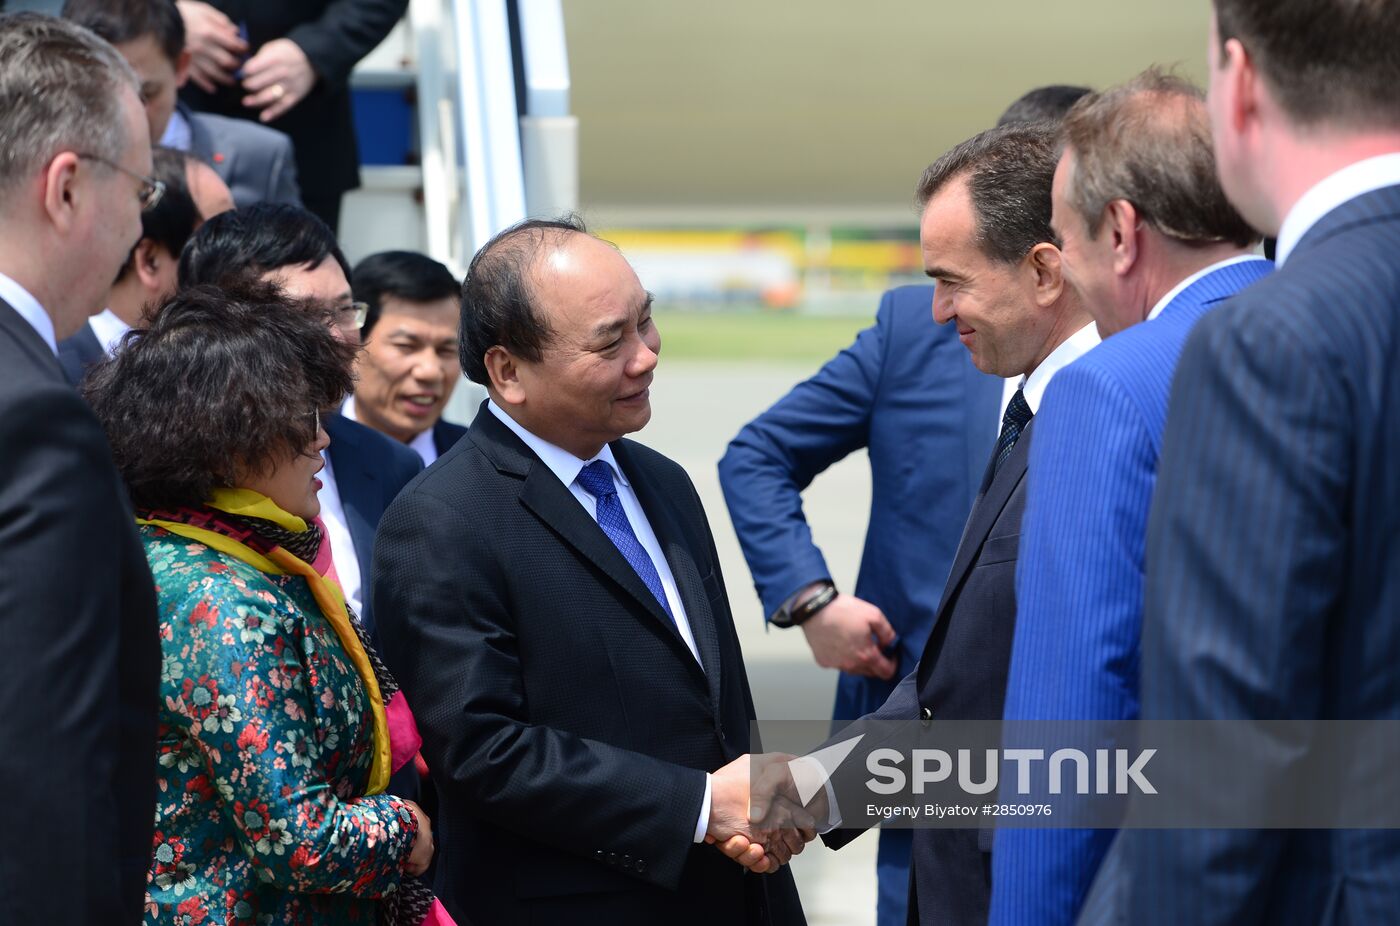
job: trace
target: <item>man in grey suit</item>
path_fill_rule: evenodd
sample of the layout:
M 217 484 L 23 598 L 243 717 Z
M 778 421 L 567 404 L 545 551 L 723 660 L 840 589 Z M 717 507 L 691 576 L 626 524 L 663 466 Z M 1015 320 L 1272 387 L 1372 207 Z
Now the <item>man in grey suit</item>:
M 242 207 L 258 202 L 301 204 L 292 143 L 284 133 L 256 123 L 193 111 L 177 100 L 177 91 L 188 79 L 191 55 L 185 48 L 185 26 L 173 0 L 69 0 L 63 7 L 63 16 L 86 27 L 115 46 L 132 66 L 141 81 L 142 95 L 150 125 L 152 142 L 192 153 L 210 164 L 231 190 L 235 204 Z
M 1225 194 L 1254 227 L 1276 238 L 1278 271 L 1203 318 L 1186 343 L 1173 385 L 1149 527 L 1141 670 L 1143 718 L 1237 720 L 1228 734 L 1208 741 L 1221 755 L 1247 755 L 1256 767 L 1248 790 L 1227 795 L 1230 808 L 1253 822 L 1279 810 L 1302 770 L 1318 756 L 1318 739 L 1242 722 L 1249 719 L 1322 721 L 1400 718 L 1400 465 L 1395 413 L 1400 406 L 1400 69 L 1400 3 L 1349 0 L 1214 0 L 1209 100 L 1216 160 Z M 1143 830 L 1126 833 L 1131 923 L 1332 924 L 1395 922 L 1400 906 L 1400 834 L 1392 830 Z M 1219 801 L 1218 781 L 1192 783 Z M 1346 795 L 1308 795 L 1324 803 Z

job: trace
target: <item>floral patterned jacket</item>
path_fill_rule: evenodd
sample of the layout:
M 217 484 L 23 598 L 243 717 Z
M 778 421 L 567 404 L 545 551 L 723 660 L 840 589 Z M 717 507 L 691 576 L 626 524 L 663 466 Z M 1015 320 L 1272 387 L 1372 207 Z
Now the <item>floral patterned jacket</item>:
M 373 743 L 368 701 L 359 676 L 302 577 L 265 575 L 246 563 L 147 524 L 139 528 L 157 588 L 163 656 L 158 748 L 156 829 L 145 922 L 186 926 L 222 924 L 374 924 L 377 899 L 397 889 L 418 828 L 402 800 L 388 795 L 363 796 L 369 779 Z

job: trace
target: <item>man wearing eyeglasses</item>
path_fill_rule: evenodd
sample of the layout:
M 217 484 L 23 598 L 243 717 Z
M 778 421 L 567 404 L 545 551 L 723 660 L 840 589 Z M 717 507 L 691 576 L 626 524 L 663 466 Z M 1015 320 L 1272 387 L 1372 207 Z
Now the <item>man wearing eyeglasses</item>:
M 354 301 L 349 280 L 350 268 L 329 227 L 309 211 L 297 206 L 263 203 L 210 218 L 183 250 L 179 270 L 179 285 L 217 284 L 253 273 L 280 286 L 290 295 L 336 308 L 335 332 L 347 342 L 358 345 L 367 306 Z M 418 455 L 404 445 L 326 408 L 321 421 L 332 441 L 323 454 L 326 461 L 319 498 L 336 569 L 348 602 L 370 634 L 376 630 L 368 589 L 375 531 L 384 509 L 423 467 Z
M 70 336 L 103 307 L 110 284 L 142 233 L 141 208 L 157 198 L 148 133 L 134 74 L 111 46 L 70 24 L 34 14 L 0 15 L 0 277 L 0 719 L 0 793 L 6 794 L 5 832 L 36 834 L 52 851 L 42 860 L 24 839 L 0 843 L 0 923 L 136 923 L 140 918 L 152 843 L 157 702 L 160 652 L 152 581 L 104 432 L 65 378 L 56 356 L 56 340 Z M 43 872 L 62 869 L 60 883 Z

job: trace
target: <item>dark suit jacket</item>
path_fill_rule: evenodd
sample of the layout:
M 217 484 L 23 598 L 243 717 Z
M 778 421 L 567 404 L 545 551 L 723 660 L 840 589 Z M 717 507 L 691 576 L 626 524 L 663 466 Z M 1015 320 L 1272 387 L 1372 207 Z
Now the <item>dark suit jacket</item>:
M 288 37 L 303 50 L 320 79 L 308 97 L 270 125 L 292 137 L 294 145 L 302 195 L 308 200 L 336 196 L 359 185 L 358 152 L 352 117 L 349 77 L 354 65 L 382 41 L 405 12 L 409 0 L 212 0 L 212 5 L 226 13 L 235 23 L 246 23 L 253 52 L 272 39 Z M 226 88 L 210 96 L 190 84 L 181 93 L 194 108 L 236 118 L 255 119 L 257 115 L 241 106 L 242 88 Z
M 259 202 L 301 204 L 293 144 L 286 134 L 255 122 L 207 113 L 196 113 L 181 101 L 176 105 L 191 127 L 191 152 L 208 162 L 229 187 L 236 205 L 241 208 Z
M 5 839 L 0 845 L 0 922 L 7 924 L 139 923 L 152 848 L 155 783 L 156 714 L 160 657 L 154 589 L 130 509 L 99 423 L 65 378 L 49 347 L 12 307 L 0 300 L 0 512 L 0 793 L 6 794 Z M 36 854 L 36 842 L 51 847 L 49 863 Z
M 367 632 L 378 642 L 377 627 L 372 605 L 372 576 L 375 535 L 381 516 L 401 490 L 423 469 L 422 460 L 414 451 L 368 427 L 337 414 L 323 416 L 322 422 L 331 440 L 328 450 L 338 491 L 360 571 L 364 606 L 360 619 Z
M 934 613 L 996 435 L 996 422 L 1003 381 L 978 371 L 958 339 L 954 325 L 936 325 L 931 316 L 933 286 L 905 286 L 885 293 L 873 326 L 860 333 L 855 342 L 738 433 L 718 467 L 734 525 L 760 597 L 765 618 L 801 587 L 831 575 L 803 514 L 800 492 L 827 467 L 861 448 L 867 448 L 872 478 L 871 511 L 855 594 L 881 608 L 898 635 L 898 672 L 892 681 L 841 674 L 834 717 L 849 720 L 876 710 L 917 662 L 934 622 Z
M 439 457 L 443 455 L 465 435 L 468 429 L 459 425 L 440 419 L 433 428 L 433 441 Z
M 883 707 L 865 719 L 877 721 L 915 721 L 923 711 L 940 720 L 992 720 L 1001 718 L 1016 610 L 1014 582 L 1022 513 L 1025 505 L 1027 465 L 1035 424 L 1032 418 L 1008 458 L 973 505 L 936 614 L 933 628 L 917 667 L 898 686 Z M 984 924 L 988 916 L 992 830 L 914 829 L 912 844 L 909 923 Z M 842 767 L 842 773 L 863 774 L 865 756 L 881 744 L 869 737 Z M 831 848 L 840 848 L 860 833 L 856 830 L 837 830 L 823 838 Z M 840 741 L 859 733 L 859 721 L 836 736 Z M 851 793 L 842 785 L 837 793 Z
M 80 386 L 89 368 L 104 358 L 106 353 L 89 323 L 85 323 L 75 334 L 58 342 L 58 359 L 65 377 L 75 387 Z
M 1400 440 L 1400 185 L 1359 196 L 1326 215 L 1306 234 L 1279 270 L 1201 320 L 1188 340 L 1175 376 L 1149 527 L 1142 653 L 1143 718 L 1400 719 Z M 1394 923 L 1400 908 L 1400 834 L 1393 830 L 1280 832 L 1129 831 L 1132 921 L 1136 923 Z M 1309 744 L 1255 729 L 1235 732 L 1230 745 L 1271 764 L 1253 792 L 1238 797 L 1241 811 L 1266 807 L 1285 791 Z
M 692 843 L 708 772 L 749 751 L 753 704 L 710 530 L 691 480 L 677 464 L 631 440 L 611 445 L 652 525 L 676 579 L 704 666 L 698 664 L 669 617 L 607 536 L 556 476 L 483 405 L 467 436 L 409 486 L 382 519 L 377 552 L 375 595 L 388 661 L 413 706 L 440 799 L 438 889 L 453 916 L 477 924 L 802 923 L 801 909 L 789 874 L 750 876 L 711 846 Z

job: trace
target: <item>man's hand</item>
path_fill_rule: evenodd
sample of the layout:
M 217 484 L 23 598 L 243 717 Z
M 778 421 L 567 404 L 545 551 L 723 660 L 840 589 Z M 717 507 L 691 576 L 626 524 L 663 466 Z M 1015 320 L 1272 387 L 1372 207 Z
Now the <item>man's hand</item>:
M 893 678 L 898 664 L 881 651 L 896 639 L 894 630 L 880 609 L 869 603 L 852 595 L 838 594 L 835 599 L 800 625 L 818 665 L 853 674 L 886 679 Z
M 261 110 L 259 120 L 266 123 L 278 118 L 299 103 L 312 89 L 318 77 L 302 49 L 290 39 L 280 38 L 266 43 L 243 67 L 243 88 L 247 93 L 242 102 L 245 107 Z
M 191 77 L 197 86 L 209 93 L 215 92 L 217 85 L 234 85 L 234 73 L 239 69 L 241 56 L 247 53 L 249 47 L 230 18 L 209 4 L 200 0 L 177 0 L 177 7 L 184 23 L 186 35 L 186 50 L 191 53 Z
M 755 832 L 750 823 L 751 766 L 749 756 L 745 755 L 711 774 L 711 805 L 705 842 L 730 847 L 724 854 L 758 874 L 775 871 L 795 854 L 800 853 L 806 842 L 815 837 L 814 823 L 802 808 L 785 802 L 778 808 L 771 799 L 765 806 L 774 811 L 775 819 L 781 814 L 782 825 Z M 765 756 L 765 761 L 786 762 L 787 756 L 777 759 Z M 735 842 L 734 837 L 739 837 L 743 842 Z

